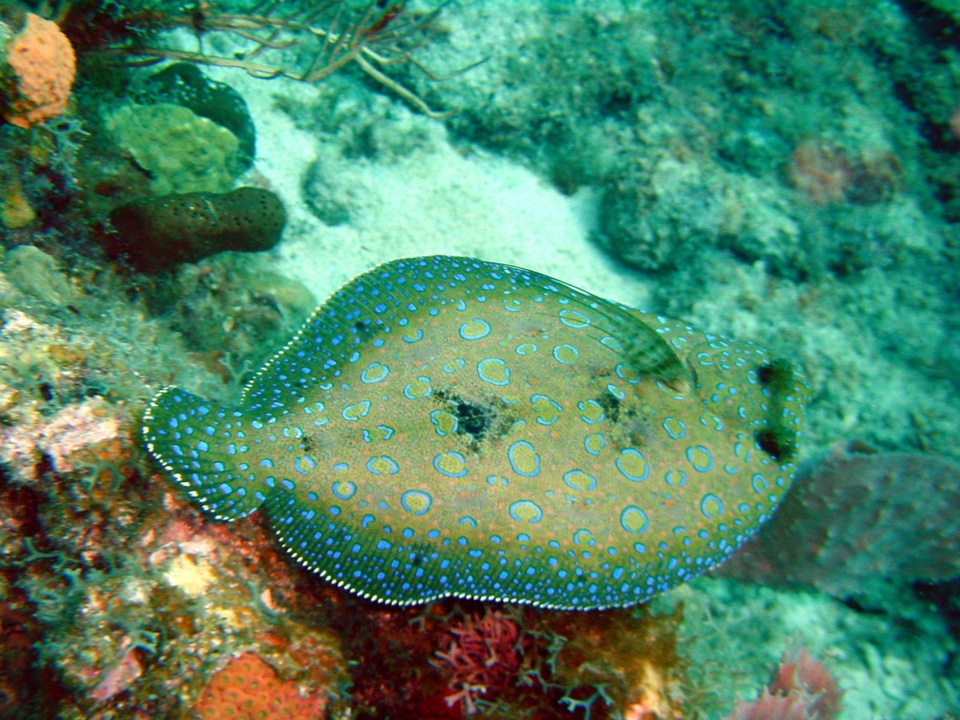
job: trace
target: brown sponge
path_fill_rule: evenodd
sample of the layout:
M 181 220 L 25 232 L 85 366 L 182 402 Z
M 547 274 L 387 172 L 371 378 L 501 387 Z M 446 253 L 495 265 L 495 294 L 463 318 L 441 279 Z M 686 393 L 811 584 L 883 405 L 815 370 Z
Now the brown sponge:
M 224 194 L 204 193 L 191 193 L 142 198 L 114 209 L 109 217 L 117 234 L 108 241 L 108 251 L 115 256 L 126 256 L 136 268 L 145 272 L 156 272 L 184 262 L 193 262 L 222 251 L 262 251 L 270 249 L 278 242 L 286 220 L 286 212 L 279 198 L 272 191 L 244 186 Z

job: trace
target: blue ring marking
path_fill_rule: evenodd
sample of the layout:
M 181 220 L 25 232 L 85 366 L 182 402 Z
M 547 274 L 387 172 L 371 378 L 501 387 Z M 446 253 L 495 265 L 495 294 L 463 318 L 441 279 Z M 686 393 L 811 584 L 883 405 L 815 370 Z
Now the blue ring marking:
M 526 342 L 516 346 L 515 351 L 518 355 L 526 355 L 535 353 L 538 349 L 536 344 Z
M 510 380 L 510 368 L 502 359 L 498 358 L 492 357 L 480 361 L 477 365 L 477 372 L 480 379 L 493 385 L 498 386 L 505 386 L 509 384 Z
M 370 401 L 360 401 L 360 402 L 349 405 L 342 410 L 341 415 L 345 420 L 352 421 L 357 421 L 366 416 L 369 412 L 371 405 Z
M 545 401 L 551 405 L 557 414 L 551 420 L 544 420 L 541 413 L 538 409 L 537 421 L 539 424 L 548 426 L 554 424 L 559 418 L 563 410 L 561 405 L 546 395 L 542 394 L 535 394 L 530 397 L 530 403 L 536 407 L 540 401 Z
M 633 448 L 628 448 L 621 451 L 620 456 L 616 459 L 615 464 L 618 470 L 629 480 L 636 482 L 640 482 L 646 480 L 650 474 L 650 464 L 647 462 L 642 453 Z M 636 475 L 629 473 L 624 467 L 624 458 L 627 456 L 637 458 L 643 463 L 644 469 L 642 474 Z
M 572 538 L 575 545 L 585 545 L 591 546 L 595 545 L 595 540 L 591 531 L 585 528 L 581 528 L 574 532 Z
M 462 516 L 457 523 L 461 525 L 465 524 L 475 528 L 478 526 L 476 519 L 471 516 Z M 467 544 L 466 538 L 461 537 L 459 540 L 461 545 Z
M 751 480 L 752 486 L 755 492 L 760 493 L 766 492 L 769 488 L 769 484 L 766 478 L 761 473 L 757 473 L 752 476 Z
M 638 384 L 641 380 L 641 375 L 630 365 L 623 363 L 618 363 L 615 368 L 615 372 L 618 378 L 630 384 Z
M 300 457 L 295 458 L 293 464 L 295 471 L 303 475 L 307 475 L 308 473 L 316 468 L 316 462 L 310 455 L 305 455 Z
M 577 311 L 568 308 L 564 308 L 559 311 L 558 315 L 561 322 L 569 327 L 579 329 L 591 325 L 591 321 L 589 317 Z
M 566 365 L 572 365 L 579 360 L 580 354 L 579 350 L 574 346 L 567 344 L 561 344 L 554 347 L 552 353 L 555 360 L 560 363 Z
M 335 496 L 343 500 L 349 500 L 354 496 L 357 490 L 357 485 L 351 481 L 334 481 L 331 486 L 331 490 Z
M 372 362 L 360 373 L 360 378 L 363 383 L 370 384 L 374 384 L 380 382 L 386 378 L 390 372 L 389 367 L 378 362 Z
M 708 449 L 701 445 L 687 447 L 686 454 L 687 459 L 696 470 L 700 472 L 709 472 L 713 467 L 713 460 L 712 455 Z
M 430 383 L 430 378 L 426 376 L 418 376 L 415 381 L 426 385 L 425 391 L 420 395 L 413 394 L 413 383 L 408 383 L 404 386 L 403 393 L 404 397 L 411 400 L 421 398 L 429 397 L 432 393 L 432 386 Z
M 618 399 L 622 400 L 626 398 L 626 393 L 616 385 L 611 383 L 606 385 L 606 390 L 612 395 Z
M 668 485 L 682 487 L 686 484 L 687 476 L 684 471 L 669 470 L 665 474 L 664 480 Z
M 535 452 L 534 446 L 530 442 L 523 440 L 513 442 L 508 450 L 508 459 L 514 472 L 522 476 L 529 477 L 535 477 L 539 474 L 541 461 L 539 454 Z M 519 468 L 514 459 L 514 454 L 522 449 L 530 451 L 533 455 L 535 466 L 531 472 L 525 472 Z
M 592 476 L 578 469 L 566 472 L 563 476 L 563 480 L 566 485 L 572 489 L 579 491 L 591 491 L 595 489 L 597 485 L 596 479 Z
M 472 321 L 461 324 L 459 330 L 460 337 L 468 341 L 480 340 L 490 334 L 491 330 L 490 324 L 481 318 L 474 318 Z
M 374 456 L 370 457 L 365 466 L 368 472 L 376 476 L 396 474 L 399 470 L 398 464 L 390 457 L 386 455 Z
M 408 490 L 401 495 L 400 501 L 403 509 L 417 516 L 422 516 L 428 512 L 432 503 L 432 496 L 425 492 L 416 490 Z
M 606 444 L 605 436 L 601 433 L 595 433 L 584 436 L 584 448 L 590 455 L 598 456 L 603 448 Z
M 442 369 L 445 373 L 450 374 L 454 373 L 461 369 L 466 365 L 466 361 L 462 358 L 455 358 L 454 360 L 442 366 Z
M 418 329 L 415 336 L 402 335 L 402 339 L 409 344 L 415 343 L 423 339 L 424 333 L 422 329 Z
M 543 512 L 539 505 L 529 500 L 519 500 L 511 504 L 509 508 L 509 513 L 512 519 L 518 522 L 526 521 L 532 524 L 540 522 L 543 516 Z
M 438 472 L 447 477 L 462 477 L 467 474 L 466 461 L 465 457 L 461 453 L 454 451 L 446 451 L 436 455 L 433 460 L 433 466 Z M 460 465 L 459 469 L 453 472 L 446 471 L 441 465 L 446 461 L 451 461 Z
M 724 506 L 722 501 L 716 494 L 708 493 L 702 497 L 700 504 L 700 510 L 705 517 L 712 519 L 724 513 Z M 707 507 L 710 503 L 714 504 L 713 508 Z
M 451 433 L 455 434 L 458 428 L 459 422 L 458 418 L 447 411 L 438 409 L 430 412 L 429 418 L 438 435 L 444 437 Z M 449 431 L 450 432 L 444 431 L 440 424 L 442 418 L 448 418 L 452 420 L 452 425 Z
M 686 434 L 686 428 L 685 424 L 682 420 L 670 417 L 668 417 L 663 420 L 662 426 L 664 430 L 671 439 L 676 440 L 683 438 Z

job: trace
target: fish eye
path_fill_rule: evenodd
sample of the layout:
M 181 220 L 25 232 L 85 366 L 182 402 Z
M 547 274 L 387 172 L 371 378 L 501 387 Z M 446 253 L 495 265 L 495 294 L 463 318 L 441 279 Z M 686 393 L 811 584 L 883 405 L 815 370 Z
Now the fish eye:
M 783 432 L 776 428 L 772 428 L 768 427 L 756 432 L 755 439 L 757 445 L 773 459 L 777 461 L 788 458 L 793 455 L 795 451 L 794 442 L 790 433 Z
M 759 382 L 764 386 L 768 386 L 778 382 L 787 382 L 792 378 L 793 372 L 791 365 L 788 361 L 781 359 L 777 359 L 759 366 L 756 371 Z

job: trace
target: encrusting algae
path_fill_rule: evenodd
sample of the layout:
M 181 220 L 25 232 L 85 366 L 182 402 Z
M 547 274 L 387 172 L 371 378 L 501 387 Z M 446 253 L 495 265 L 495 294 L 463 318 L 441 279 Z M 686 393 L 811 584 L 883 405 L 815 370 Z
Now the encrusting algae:
M 151 454 L 218 520 L 237 520 L 262 506 L 281 542 L 298 561 L 341 586 L 377 601 L 410 605 L 448 596 L 522 603 L 562 609 L 592 609 L 637 604 L 700 574 L 728 557 L 771 514 L 790 484 L 808 384 L 793 366 L 754 345 L 705 334 L 678 321 L 631 310 L 532 271 L 466 258 L 439 256 L 391 261 L 355 279 L 322 304 L 293 340 L 257 372 L 237 409 L 223 409 L 182 389 L 167 387 L 155 397 L 144 418 L 143 434 Z

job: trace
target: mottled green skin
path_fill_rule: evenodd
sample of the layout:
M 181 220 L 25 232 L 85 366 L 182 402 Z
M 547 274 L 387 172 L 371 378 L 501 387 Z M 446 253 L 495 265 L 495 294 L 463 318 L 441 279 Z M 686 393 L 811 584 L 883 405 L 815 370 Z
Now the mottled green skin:
M 464 258 L 437 257 L 393 261 L 357 278 L 321 306 L 296 337 L 256 375 L 236 410 L 222 410 L 185 391 L 169 387 L 156 396 L 144 420 L 144 436 L 153 455 L 217 518 L 234 520 L 263 505 L 282 543 L 300 562 L 365 597 L 403 605 L 451 595 L 571 609 L 599 608 L 640 603 L 722 561 L 770 515 L 789 486 L 807 384 L 792 366 L 753 345 L 706 334 L 677 321 L 630 310 L 531 271 Z

